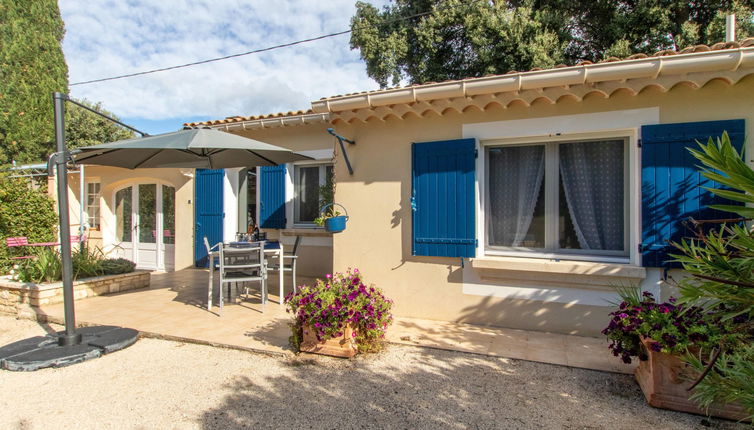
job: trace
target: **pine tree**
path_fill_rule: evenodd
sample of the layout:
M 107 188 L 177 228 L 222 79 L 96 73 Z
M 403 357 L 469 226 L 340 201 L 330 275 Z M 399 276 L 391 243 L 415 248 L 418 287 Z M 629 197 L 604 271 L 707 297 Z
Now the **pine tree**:
M 55 91 L 66 92 L 68 84 L 68 71 L 61 45 L 64 34 L 64 26 L 56 0 L 0 0 L 0 164 L 12 162 L 37 162 L 45 160 L 54 149 L 54 131 L 52 101 L 51 93 Z

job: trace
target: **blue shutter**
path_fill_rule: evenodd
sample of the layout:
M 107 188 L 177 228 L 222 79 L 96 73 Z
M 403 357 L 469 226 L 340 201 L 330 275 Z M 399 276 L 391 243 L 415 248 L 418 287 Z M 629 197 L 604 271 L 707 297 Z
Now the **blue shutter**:
M 416 143 L 412 147 L 412 186 L 413 238 L 412 254 L 423 256 L 474 257 L 476 248 L 475 227 L 475 139 L 460 139 L 456 140 Z
M 266 228 L 281 229 L 286 227 L 285 204 L 285 193 L 286 171 L 285 165 L 280 165 L 276 166 L 264 166 L 260 167 L 260 188 L 259 192 L 260 208 L 260 228 Z
M 210 246 L 223 241 L 223 220 L 224 216 L 223 197 L 224 170 L 220 169 L 213 170 L 205 169 L 196 169 L 195 178 L 195 263 L 196 267 L 207 267 L 207 253 L 203 238 L 207 237 Z
M 642 265 L 648 267 L 670 267 L 668 254 L 676 251 L 668 242 L 677 242 L 691 234 L 681 223 L 686 219 L 693 216 L 696 220 L 730 218 L 731 214 L 709 209 L 708 205 L 719 204 L 737 204 L 728 200 L 717 197 L 702 187 L 720 187 L 720 185 L 703 177 L 696 166 L 700 164 L 688 151 L 687 147 L 697 147 L 696 141 L 706 143 L 710 137 L 717 140 L 725 130 L 729 135 L 732 143 L 739 151 L 743 146 L 745 130 L 745 121 L 736 120 L 650 125 L 642 127 L 641 138 L 642 148 L 642 241 L 640 248 L 642 255 Z

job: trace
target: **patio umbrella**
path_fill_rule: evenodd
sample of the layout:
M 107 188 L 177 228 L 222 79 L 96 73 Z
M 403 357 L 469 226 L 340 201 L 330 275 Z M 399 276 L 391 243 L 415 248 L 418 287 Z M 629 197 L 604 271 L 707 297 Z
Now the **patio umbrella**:
M 273 165 L 302 160 L 310 160 L 311 158 L 280 147 L 237 135 L 208 128 L 187 128 L 182 130 L 158 135 L 135 138 L 81 148 L 72 152 L 75 162 L 83 164 L 112 166 L 132 169 L 141 168 L 195 168 L 216 169 Z

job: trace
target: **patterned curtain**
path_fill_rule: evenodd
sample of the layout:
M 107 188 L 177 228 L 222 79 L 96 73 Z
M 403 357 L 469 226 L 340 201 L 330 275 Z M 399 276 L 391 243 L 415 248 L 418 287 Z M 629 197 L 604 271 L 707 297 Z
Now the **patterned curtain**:
M 489 164 L 490 228 L 490 241 L 492 245 L 517 247 L 521 245 L 530 227 L 544 176 L 545 160 L 545 147 L 541 145 L 516 147 L 496 148 L 490 150 Z
M 624 142 L 620 140 L 560 144 L 559 148 L 561 180 L 563 184 L 569 211 L 581 249 L 608 250 L 624 250 Z

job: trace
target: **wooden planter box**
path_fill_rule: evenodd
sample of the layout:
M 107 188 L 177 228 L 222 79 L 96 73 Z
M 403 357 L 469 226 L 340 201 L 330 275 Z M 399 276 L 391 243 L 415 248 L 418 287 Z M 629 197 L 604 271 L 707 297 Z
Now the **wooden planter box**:
M 349 323 L 344 329 L 342 337 L 333 338 L 323 341 L 317 340 L 315 328 L 307 327 L 303 327 L 303 339 L 299 348 L 301 352 L 305 352 L 333 356 L 338 357 L 351 358 L 357 354 L 357 349 L 355 341 L 352 335 L 353 331 Z
M 641 362 L 636 370 L 635 375 L 648 403 L 654 407 L 702 415 L 709 415 L 739 421 L 749 416 L 743 408 L 735 404 L 714 404 L 705 412 L 689 399 L 691 393 L 687 390 L 696 378 L 696 372 L 692 369 L 677 356 L 664 353 L 653 352 L 649 346 L 652 339 L 641 339 L 648 354 L 648 360 Z

